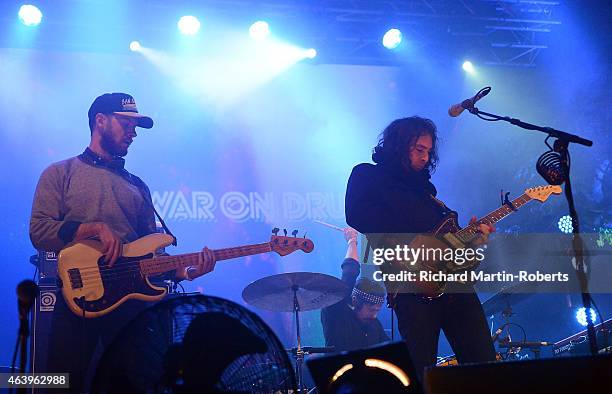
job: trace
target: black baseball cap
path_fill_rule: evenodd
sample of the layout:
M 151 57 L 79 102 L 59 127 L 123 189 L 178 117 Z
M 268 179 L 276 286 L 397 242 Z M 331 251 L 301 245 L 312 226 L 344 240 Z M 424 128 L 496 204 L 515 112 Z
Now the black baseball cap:
M 137 126 L 149 129 L 153 127 L 153 120 L 149 117 L 138 113 L 137 107 L 133 97 L 131 95 L 123 93 L 105 93 L 94 100 L 88 112 L 88 116 L 91 124 L 97 113 L 108 114 L 116 114 L 137 119 Z

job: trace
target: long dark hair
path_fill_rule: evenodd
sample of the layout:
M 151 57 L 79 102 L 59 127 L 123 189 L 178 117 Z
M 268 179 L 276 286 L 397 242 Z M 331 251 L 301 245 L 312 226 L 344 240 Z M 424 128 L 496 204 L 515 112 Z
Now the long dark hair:
M 439 159 L 437 147 L 438 143 L 437 130 L 436 126 L 432 120 L 416 116 L 398 119 L 390 123 L 379 136 L 378 145 L 373 149 L 372 160 L 376 163 L 387 165 L 394 167 L 400 167 L 407 171 L 411 170 L 408 153 L 410 148 L 414 145 L 419 137 L 423 135 L 430 135 L 432 139 L 432 149 L 429 154 L 429 161 L 425 167 L 430 174 L 434 172 Z

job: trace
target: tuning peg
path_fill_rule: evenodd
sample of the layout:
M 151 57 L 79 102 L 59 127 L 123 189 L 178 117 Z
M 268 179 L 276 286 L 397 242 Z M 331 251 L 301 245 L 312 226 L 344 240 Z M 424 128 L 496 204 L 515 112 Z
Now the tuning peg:
M 280 230 L 280 229 L 275 227 L 275 228 L 272 229 L 272 233 L 276 236 Z
M 297 237 L 298 231 L 296 228 L 293 232 L 292 230 L 292 233 L 291 233 L 293 237 Z

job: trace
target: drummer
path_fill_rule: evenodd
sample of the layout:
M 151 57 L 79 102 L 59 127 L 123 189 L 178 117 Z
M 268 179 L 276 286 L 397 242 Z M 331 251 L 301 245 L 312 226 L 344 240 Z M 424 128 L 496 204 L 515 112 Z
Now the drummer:
M 379 284 L 366 278 L 357 279 L 360 273 L 360 266 L 358 261 L 357 240 L 358 231 L 348 227 L 343 230 L 345 238 L 348 244 L 346 255 L 341 267 L 342 271 L 342 279 L 351 291 L 344 300 L 323 309 L 321 313 L 321 319 L 326 345 L 335 347 L 335 351 L 347 351 L 365 348 L 389 340 L 377 316 L 381 309 L 385 299 L 385 289 Z

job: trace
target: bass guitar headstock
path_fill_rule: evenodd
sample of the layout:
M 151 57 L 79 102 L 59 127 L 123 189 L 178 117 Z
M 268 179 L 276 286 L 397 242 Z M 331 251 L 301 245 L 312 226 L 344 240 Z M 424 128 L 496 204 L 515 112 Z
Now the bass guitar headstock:
M 294 230 L 291 234 L 293 236 L 287 236 L 287 229 L 284 230 L 284 236 L 277 235 L 279 231 L 278 227 L 272 230 L 273 234 L 271 237 L 270 244 L 272 250 L 281 256 L 285 256 L 298 250 L 301 250 L 306 253 L 310 253 L 314 249 L 314 245 L 313 241 L 304 237 L 300 238 L 297 237 L 298 230 Z

